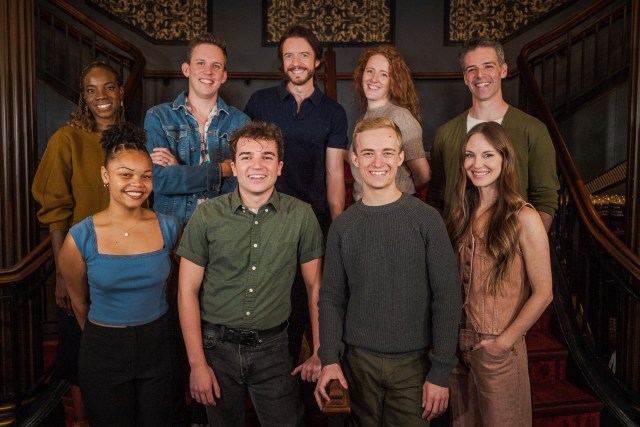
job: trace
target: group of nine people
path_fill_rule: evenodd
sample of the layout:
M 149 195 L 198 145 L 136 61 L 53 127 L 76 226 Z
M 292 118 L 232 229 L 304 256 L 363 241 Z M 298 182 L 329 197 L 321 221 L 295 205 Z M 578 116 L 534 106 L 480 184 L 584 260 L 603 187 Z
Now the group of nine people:
M 424 153 L 418 97 L 407 65 L 393 45 L 364 50 L 354 73 L 354 89 L 364 110 L 348 144 L 346 110 L 319 90 L 313 78 L 322 61 L 322 45 L 311 30 L 295 24 L 284 33 L 277 48 L 284 82 L 252 94 L 243 112 L 225 103 L 218 93 L 227 78 L 225 41 L 208 33 L 190 40 L 182 70 L 189 87 L 174 100 L 148 109 L 143 129 L 124 121 L 123 90 L 118 73 L 109 65 L 94 61 L 82 71 L 80 100 L 70 122 L 51 137 L 32 185 L 40 221 L 50 227 L 56 270 L 56 301 L 60 309 L 60 369 L 69 382 L 78 426 L 172 425 L 182 388 L 181 372 L 188 363 L 188 394 L 204 406 L 210 426 L 244 426 L 247 391 L 262 426 L 302 425 L 304 416 L 297 379 L 316 382 L 315 397 L 319 406 L 328 398 L 326 386 L 334 378 L 351 391 L 351 425 L 425 425 L 451 408 L 452 425 L 531 425 L 531 401 L 524 336 L 552 300 L 548 232 L 556 208 L 558 186 L 553 145 L 543 123 L 503 101 L 501 83 L 508 70 L 500 43 L 479 38 L 466 42 L 459 55 L 465 81 L 472 95 L 472 108 L 438 128 L 429 163 Z M 345 165 L 354 175 L 354 205 L 345 211 Z M 302 338 L 309 325 L 310 356 L 299 363 Z M 412 196 L 428 186 L 428 205 Z

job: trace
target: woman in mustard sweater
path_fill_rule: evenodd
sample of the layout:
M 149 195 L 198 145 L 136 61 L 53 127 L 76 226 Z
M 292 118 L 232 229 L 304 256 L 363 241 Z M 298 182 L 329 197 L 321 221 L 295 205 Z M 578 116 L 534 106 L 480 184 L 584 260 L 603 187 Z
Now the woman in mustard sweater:
M 122 103 L 123 89 L 118 72 L 110 65 L 100 62 L 92 62 L 81 72 L 81 91 L 77 108 L 68 124 L 60 129 L 50 138 L 33 181 L 32 194 L 41 208 L 38 212 L 39 221 L 48 226 L 51 235 L 56 271 L 56 285 L 55 296 L 59 311 L 59 338 L 58 367 L 62 377 L 72 383 L 71 392 L 76 418 L 76 425 L 81 426 L 87 425 L 77 377 L 77 357 L 81 332 L 72 311 L 71 305 L 59 267 L 58 254 L 69 228 L 91 214 L 103 210 L 108 206 L 109 195 L 103 185 L 99 170 L 104 161 L 104 153 L 99 141 L 103 131 L 116 122 L 124 121 L 124 111 Z

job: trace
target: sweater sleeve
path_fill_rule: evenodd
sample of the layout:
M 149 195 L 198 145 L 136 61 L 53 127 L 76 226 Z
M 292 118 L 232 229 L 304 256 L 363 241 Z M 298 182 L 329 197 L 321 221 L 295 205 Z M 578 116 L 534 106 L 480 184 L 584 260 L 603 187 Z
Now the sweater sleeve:
M 342 341 L 344 320 L 347 302 L 347 279 L 340 248 L 340 236 L 335 221 L 329 231 L 327 242 L 319 304 L 320 344 L 318 354 L 323 366 L 339 362 L 344 352 L 344 345 Z
M 529 153 L 528 173 L 529 179 L 528 200 L 537 210 L 554 216 L 557 208 L 558 200 L 559 183 L 557 175 L 555 150 L 548 131 L 546 127 L 543 123 L 537 123 L 539 126 L 533 126 L 528 132 L 529 136 L 528 147 Z
M 458 361 L 455 355 L 458 338 L 458 333 L 461 311 L 461 287 L 456 258 L 443 222 L 441 218 L 436 212 L 432 212 L 430 224 L 427 229 L 426 259 L 429 283 L 431 292 L 432 336 L 433 347 L 429 352 L 429 359 L 431 363 L 431 368 L 425 380 L 442 387 L 448 387 L 450 373 Z
M 50 233 L 56 230 L 69 231 L 74 205 L 71 185 L 72 173 L 72 154 L 68 135 L 59 129 L 50 139 L 35 175 L 32 186 L 32 195 L 41 208 L 37 214 L 40 222 L 49 226 Z
M 426 157 L 422 137 L 422 128 L 419 122 L 406 110 L 403 109 L 398 111 L 398 113 L 394 115 L 393 119 L 401 131 L 402 135 L 402 145 L 404 153 L 404 160 L 407 161 L 418 159 Z
M 443 131 L 442 127 L 437 130 L 431 152 L 430 164 L 431 170 L 431 181 L 430 179 L 427 195 L 427 203 L 432 206 L 441 211 L 444 209 L 444 195 L 446 177 L 444 167 L 443 151 L 444 140 Z

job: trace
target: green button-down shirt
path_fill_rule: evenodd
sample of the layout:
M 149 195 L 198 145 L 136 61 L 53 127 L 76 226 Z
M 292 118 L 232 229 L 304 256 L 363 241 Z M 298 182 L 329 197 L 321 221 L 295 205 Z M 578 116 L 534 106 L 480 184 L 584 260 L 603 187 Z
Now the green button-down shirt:
M 305 263 L 323 256 L 324 248 L 323 235 L 310 205 L 292 197 L 274 191 L 268 203 L 260 207 L 257 214 L 244 207 L 237 191 L 223 195 L 199 205 L 186 227 L 177 254 L 206 269 L 200 295 L 201 318 L 208 322 L 234 328 L 262 330 L 276 326 L 287 320 L 291 311 L 290 294 L 296 271 L 297 263 Z

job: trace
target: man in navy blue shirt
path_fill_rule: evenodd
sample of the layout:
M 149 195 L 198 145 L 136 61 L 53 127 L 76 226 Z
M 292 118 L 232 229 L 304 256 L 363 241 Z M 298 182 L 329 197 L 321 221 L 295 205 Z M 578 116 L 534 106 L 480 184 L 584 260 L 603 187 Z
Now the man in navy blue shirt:
M 294 25 L 285 31 L 279 42 L 278 55 L 285 80 L 278 86 L 258 91 L 252 95 L 245 108 L 245 113 L 254 120 L 273 122 L 279 126 L 284 136 L 284 167 L 276 185 L 277 191 L 299 198 L 311 205 L 325 234 L 331 221 L 344 211 L 345 200 L 344 161 L 348 144 L 347 131 L 348 124 L 344 108 L 321 92 L 314 82 L 314 74 L 320 65 L 323 51 L 321 43 L 311 30 L 302 26 Z M 292 313 L 289 330 L 291 354 L 296 362 L 299 355 L 302 335 L 308 314 L 304 285 L 298 273 L 292 292 Z

